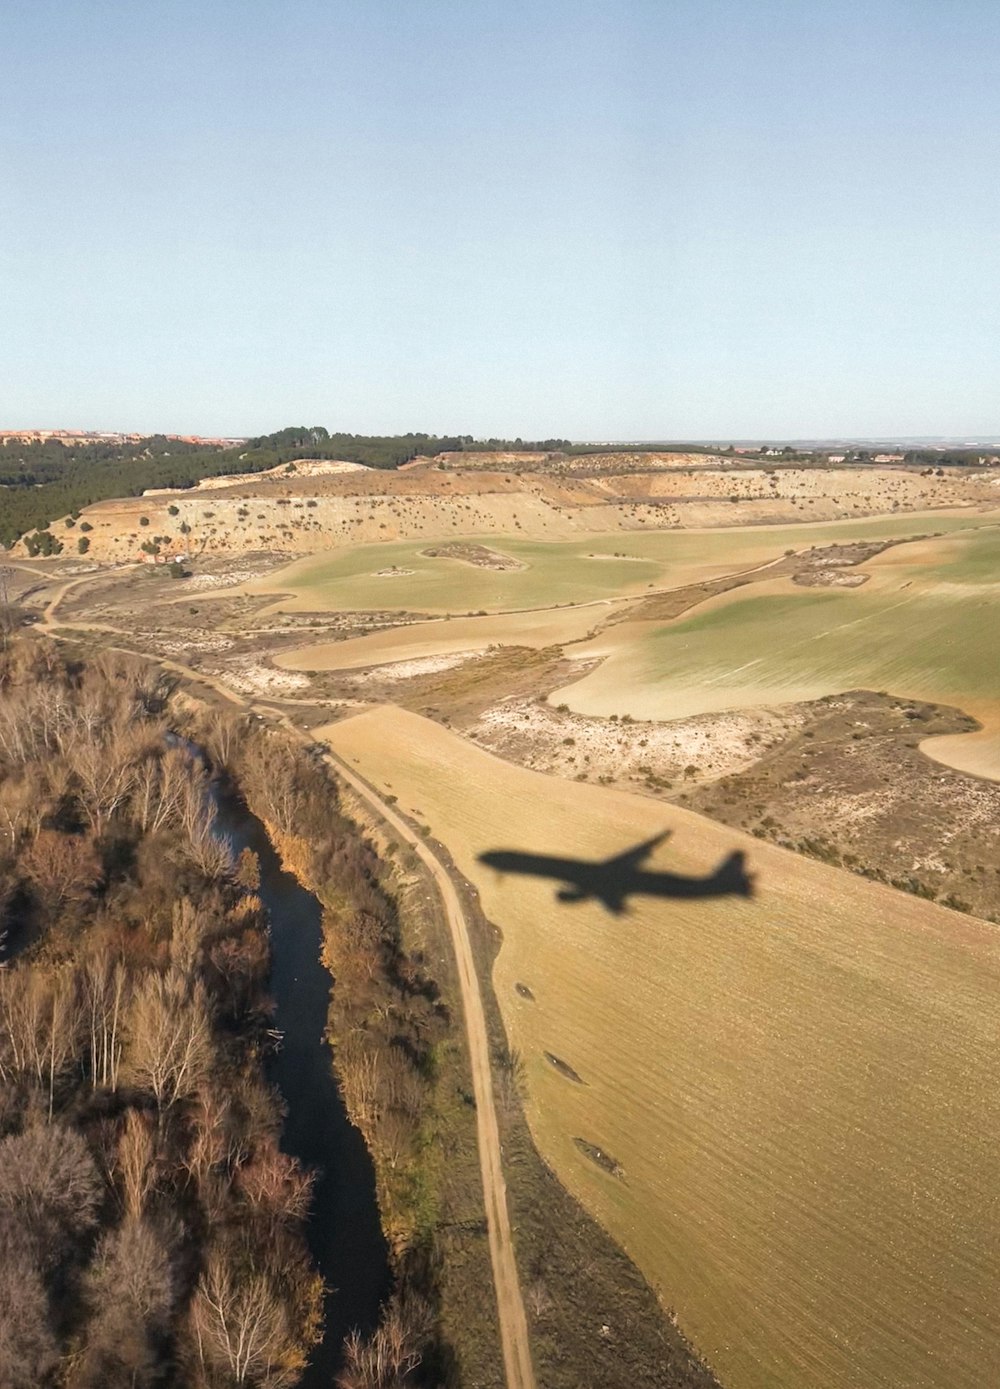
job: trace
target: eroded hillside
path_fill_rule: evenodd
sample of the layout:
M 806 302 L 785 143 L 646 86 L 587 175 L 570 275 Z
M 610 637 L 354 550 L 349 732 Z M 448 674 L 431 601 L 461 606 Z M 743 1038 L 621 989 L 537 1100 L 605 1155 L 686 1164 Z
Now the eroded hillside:
M 300 554 L 351 544 L 503 533 L 528 538 L 558 540 L 599 533 L 791 523 L 947 507 L 995 506 L 1000 490 L 1000 470 L 937 469 L 878 467 L 707 467 L 704 459 L 667 468 L 658 454 L 647 459 L 586 459 L 570 476 L 556 470 L 526 470 L 523 457 L 512 460 L 510 471 L 425 460 L 395 472 L 351 466 L 348 471 L 317 471 L 306 461 L 253 477 L 213 479 L 211 486 L 101 502 L 50 526 L 66 553 L 83 553 L 101 562 L 147 561 L 191 554 L 231 555 L 261 551 Z M 22 539 L 12 553 L 26 553 Z

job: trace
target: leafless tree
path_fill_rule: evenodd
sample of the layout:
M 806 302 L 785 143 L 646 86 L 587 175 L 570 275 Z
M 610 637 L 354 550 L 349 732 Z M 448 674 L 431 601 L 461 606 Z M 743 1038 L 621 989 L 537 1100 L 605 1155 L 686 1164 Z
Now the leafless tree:
M 81 742 L 75 752 L 73 766 L 81 788 L 81 803 L 94 832 L 101 833 L 109 820 L 124 807 L 135 784 L 136 766 L 131 740 L 121 739 L 103 745 L 90 741 Z
M 130 1108 L 126 1113 L 117 1147 L 115 1167 L 121 1180 L 123 1205 L 127 1216 L 134 1220 L 143 1214 L 148 1197 L 155 1187 L 157 1176 L 155 1127 L 148 1115 L 139 1110 Z
M 160 754 L 155 752 L 145 757 L 135 769 L 135 780 L 131 805 L 133 816 L 145 833 L 156 833 L 167 825 L 178 821 L 190 781 L 189 760 L 180 749 L 172 748 Z
M 89 955 L 82 972 L 82 1003 L 85 1028 L 89 1038 L 89 1072 L 93 1086 L 116 1088 L 124 1043 L 124 1025 L 128 1007 L 129 977 L 123 964 L 109 959 L 104 953 Z
M 60 833 L 53 830 L 41 830 L 20 857 L 23 871 L 32 884 L 36 898 L 50 924 L 60 921 L 69 913 L 77 909 L 90 897 L 102 874 L 102 865 L 93 843 L 88 837 Z
M 304 1171 L 296 1159 L 282 1152 L 274 1139 L 258 1144 L 251 1159 L 239 1167 L 239 1185 L 254 1211 L 267 1211 L 280 1220 L 302 1221 L 308 1215 L 313 1184 L 312 1174 Z
M 196 1092 L 210 1064 L 212 1055 L 210 1006 L 204 986 L 199 979 L 193 983 L 172 968 L 164 976 L 152 971 L 144 977 L 135 990 L 129 1011 L 130 1047 L 121 1071 L 131 1080 L 150 1089 L 162 1110 L 180 1097 Z
M 39 1264 L 55 1265 L 63 1255 L 66 1244 L 89 1232 L 96 1223 L 103 1190 L 100 1175 L 83 1138 L 74 1130 L 58 1123 L 33 1125 L 20 1134 L 0 1139 L 0 1222 L 13 1215 L 29 1242 Z
M 41 817 L 44 810 L 44 803 L 39 795 L 39 787 L 32 777 L 26 774 L 17 778 L 8 777 L 0 781 L 0 829 L 12 848 L 16 849 L 21 838 L 29 834 L 37 834 Z
M 87 1274 L 85 1294 L 91 1313 L 78 1382 L 94 1389 L 114 1384 L 142 1386 L 153 1383 L 157 1368 L 154 1337 L 162 1334 L 167 1327 L 175 1296 L 174 1281 L 168 1252 L 153 1227 L 139 1216 L 128 1216 L 121 1226 L 103 1236 Z
M 56 1087 L 63 1074 L 74 1062 L 81 1017 L 74 979 L 66 968 L 48 977 L 38 969 L 21 968 L 0 973 L 0 1080 L 10 1083 L 29 1078 L 47 1094 L 48 1110 L 52 1114 Z
M 192 1303 L 192 1323 L 201 1364 L 223 1368 L 237 1385 L 252 1383 L 268 1389 L 295 1384 L 304 1359 L 290 1327 L 287 1307 L 278 1289 L 266 1273 L 238 1271 L 218 1246 L 210 1251 Z
M 246 728 L 245 717 L 221 710 L 215 710 L 208 717 L 204 727 L 200 732 L 200 739 L 215 767 L 230 767 L 245 736 Z
M 406 1389 L 414 1383 L 413 1374 L 422 1362 L 420 1347 L 430 1329 L 430 1312 L 425 1303 L 412 1297 L 405 1303 L 395 1296 L 390 1302 L 374 1335 L 367 1341 L 355 1330 L 345 1344 L 345 1367 L 335 1380 L 339 1389 Z
M 7 1218 L 7 1222 L 0 1220 L 0 1364 L 4 1389 L 37 1389 L 55 1368 L 58 1361 L 58 1348 L 50 1320 L 48 1300 L 40 1271 L 29 1249 Z

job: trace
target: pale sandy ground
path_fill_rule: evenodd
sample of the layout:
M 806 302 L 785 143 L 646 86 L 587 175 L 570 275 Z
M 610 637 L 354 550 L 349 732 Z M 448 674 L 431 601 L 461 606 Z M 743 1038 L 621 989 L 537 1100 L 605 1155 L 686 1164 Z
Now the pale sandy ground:
M 225 676 L 226 682 L 236 688 L 240 693 L 253 696 L 282 695 L 292 695 L 308 688 L 310 682 L 306 676 L 280 670 L 256 662 L 226 669 Z
M 348 678 L 351 683 L 361 686 L 369 682 L 374 675 L 379 682 L 392 681 L 403 681 L 422 675 L 436 673 L 457 667 L 480 653 L 476 651 L 462 651 L 449 655 L 439 655 L 387 663 L 378 666 L 371 670 Z
M 922 740 L 920 750 L 930 758 L 956 770 L 1000 782 L 1000 703 L 993 701 L 955 699 L 961 708 L 983 724 L 983 729 L 977 733 L 939 736 Z
M 183 489 L 188 492 L 214 491 L 235 486 L 250 486 L 263 479 L 294 477 L 299 478 L 336 475 L 371 471 L 364 465 L 342 460 L 295 460 L 295 474 L 288 475 L 288 464 L 282 464 L 259 473 L 232 474 L 200 479 L 192 489 Z M 158 488 L 147 489 L 141 494 L 143 498 L 177 495 L 177 489 Z
M 486 710 L 466 732 L 482 746 L 503 755 L 515 755 L 516 760 L 534 769 L 571 777 L 597 778 L 602 773 L 620 778 L 641 776 L 647 771 L 667 781 L 715 778 L 747 768 L 766 750 L 804 722 L 797 709 L 752 710 L 659 722 L 636 723 L 586 718 L 529 700 L 514 699 Z
M 157 652 L 183 660 L 188 655 L 197 653 L 202 654 L 221 654 L 232 648 L 235 643 L 234 638 L 221 633 L 212 634 L 204 633 L 186 633 L 183 637 L 173 638 L 163 635 L 158 632 L 153 643 Z
M 201 592 L 222 589 L 230 589 L 240 585 L 247 584 L 265 577 L 271 572 L 267 566 L 258 568 L 237 568 L 227 569 L 225 573 L 207 574 L 193 574 L 184 581 L 184 592 Z
M 336 643 L 323 643 L 285 653 L 274 659 L 285 670 L 348 670 L 400 661 L 482 651 L 500 645 L 538 648 L 581 640 L 615 605 L 616 601 L 578 608 L 547 609 L 474 618 L 429 621 Z

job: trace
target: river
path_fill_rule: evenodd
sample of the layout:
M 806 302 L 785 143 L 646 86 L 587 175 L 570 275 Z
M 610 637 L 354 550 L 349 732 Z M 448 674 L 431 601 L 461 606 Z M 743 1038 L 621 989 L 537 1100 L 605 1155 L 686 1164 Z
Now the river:
M 263 825 L 238 801 L 221 796 L 217 801 L 217 826 L 238 852 L 247 846 L 257 855 L 260 867 L 260 895 L 270 917 L 272 964 L 269 989 L 276 1006 L 274 1025 L 283 1035 L 282 1044 L 267 1066 L 268 1077 L 279 1089 L 287 1107 L 280 1147 L 318 1173 L 307 1234 L 310 1251 L 326 1285 L 324 1337 L 299 1383 L 302 1389 L 329 1389 L 341 1364 L 343 1340 L 354 1327 L 368 1334 L 378 1323 L 380 1306 L 392 1286 L 387 1247 L 380 1227 L 373 1166 L 360 1132 L 351 1124 L 332 1069 L 332 1056 L 325 1035 L 331 978 L 320 960 L 322 910 L 319 901 L 282 868 Z

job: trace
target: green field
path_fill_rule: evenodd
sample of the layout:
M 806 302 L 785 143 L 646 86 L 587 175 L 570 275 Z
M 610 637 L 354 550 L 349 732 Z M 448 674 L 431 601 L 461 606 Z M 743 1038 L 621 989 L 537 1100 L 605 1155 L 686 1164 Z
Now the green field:
M 884 689 L 901 696 L 973 704 L 1000 700 L 1000 531 L 989 529 L 972 536 L 957 536 L 891 551 L 866 566 L 872 581 L 858 589 L 809 589 L 782 580 L 726 594 L 673 623 L 625 625 L 582 650 L 608 650 L 608 659 L 591 675 L 552 696 L 587 714 L 629 713 L 637 717 L 664 718 L 817 697 L 857 687 Z
M 951 512 L 796 526 L 597 535 L 569 542 L 540 542 L 485 535 L 461 537 L 508 555 L 526 567 L 518 570 L 494 571 L 453 559 L 428 557 L 421 552 L 439 542 L 404 542 L 362 546 L 320 554 L 281 569 L 249 587 L 253 592 L 291 595 L 275 606 L 298 611 L 404 610 L 429 613 L 495 611 L 593 601 L 643 592 L 650 586 L 682 585 L 778 558 L 785 550 L 842 541 L 888 538 L 983 525 L 983 515 Z M 379 575 L 394 567 L 409 573 Z
M 624 1245 L 728 1389 L 983 1389 L 996 1383 L 1000 1354 L 997 1278 L 1000 1231 L 1000 1089 L 995 1082 L 1000 1035 L 1000 932 L 994 927 L 739 834 L 672 805 L 512 767 L 427 719 L 387 707 L 331 726 L 321 736 L 445 843 L 504 936 L 493 978 L 510 1040 L 525 1059 L 529 1120 L 541 1152 L 567 1186 Z M 553 880 L 496 873 L 476 862 L 484 849 L 517 848 L 594 860 L 619 852 L 664 828 L 674 832 L 650 866 L 702 875 L 734 848 L 744 848 L 759 891 L 753 899 L 633 900 L 629 914 L 614 918 L 593 902 L 559 903 Z M 609 1175 L 580 1151 L 580 1137 L 621 1163 L 621 1178 Z M 576 1082 L 553 1067 L 547 1052 L 576 1071 Z

